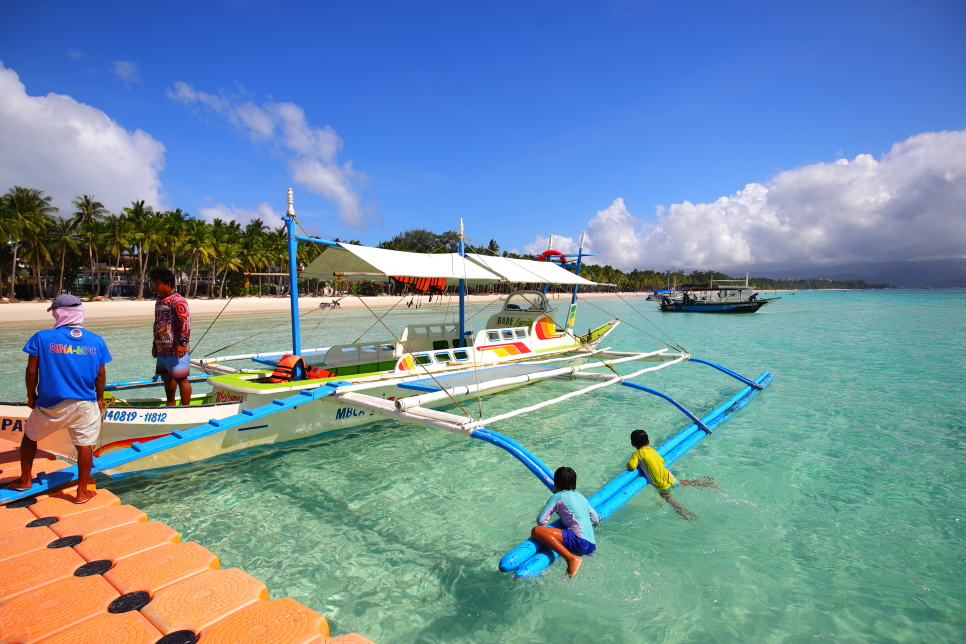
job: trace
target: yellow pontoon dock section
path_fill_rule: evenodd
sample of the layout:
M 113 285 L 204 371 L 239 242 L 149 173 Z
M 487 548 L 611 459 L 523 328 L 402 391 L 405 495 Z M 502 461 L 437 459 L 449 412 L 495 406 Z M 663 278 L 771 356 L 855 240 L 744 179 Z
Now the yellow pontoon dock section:
M 267 586 L 239 569 L 221 570 L 218 556 L 194 542 L 182 543 L 179 533 L 161 522 L 149 521 L 146 514 L 102 488 L 88 503 L 76 505 L 73 488 L 16 501 L 0 508 L 0 642 L 7 644 L 264 644 L 373 644 L 357 633 L 331 638 L 326 617 L 287 597 L 270 601 Z M 16 444 L 3 440 L 0 445 L 0 480 L 7 482 L 19 474 Z M 56 466 L 59 462 L 40 456 L 33 468 Z

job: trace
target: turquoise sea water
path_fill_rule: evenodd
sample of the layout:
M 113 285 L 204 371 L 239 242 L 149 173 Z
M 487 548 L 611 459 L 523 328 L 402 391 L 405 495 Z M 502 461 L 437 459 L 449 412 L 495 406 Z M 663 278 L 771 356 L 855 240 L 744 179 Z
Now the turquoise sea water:
M 606 343 L 621 351 L 661 346 L 629 325 L 657 334 L 639 310 L 697 357 L 718 361 L 752 378 L 768 368 L 776 379 L 759 397 L 675 464 L 678 477 L 713 476 L 721 488 L 676 490 L 674 497 L 701 518 L 696 524 L 683 521 L 650 489 L 639 494 L 598 529 L 598 550 L 569 582 L 559 562 L 538 578 L 517 583 L 496 568 L 501 555 L 525 537 L 548 493 L 518 462 L 491 445 L 440 431 L 388 421 L 235 459 L 110 483 L 110 490 L 220 555 L 223 567 L 239 567 L 266 582 L 274 598 L 289 595 L 328 616 L 334 634 L 358 631 L 379 644 L 426 642 L 966 642 L 966 292 L 962 291 L 798 292 L 747 316 L 662 314 L 642 298 L 591 300 L 626 321 Z M 568 464 L 578 471 L 578 488 L 588 495 L 619 472 L 630 453 L 629 431 L 644 427 L 656 445 L 688 423 L 682 414 L 657 398 L 622 387 L 615 387 L 492 426 L 523 443 L 553 467 Z M 693 362 L 637 379 L 670 394 L 701 415 L 740 389 L 739 382 Z M 142 377 L 151 367 L 149 325 L 90 325 L 107 338 L 114 354 L 109 380 Z M 354 340 L 373 320 L 365 310 L 335 311 L 315 330 L 322 312 L 303 317 L 305 347 Z M 22 346 L 32 329 L 4 324 L 0 348 L 0 399 L 22 400 Z M 555 381 L 483 398 L 484 413 L 490 415 L 574 389 L 573 383 Z M 222 318 L 200 348 L 211 351 L 272 325 L 268 317 Z M 288 343 L 286 326 L 228 350 L 231 354 L 275 348 Z M 391 328 L 438 317 L 443 309 L 403 309 L 387 318 Z M 583 302 L 578 313 L 579 330 L 605 321 L 610 316 Z M 208 324 L 198 319 L 195 334 Z

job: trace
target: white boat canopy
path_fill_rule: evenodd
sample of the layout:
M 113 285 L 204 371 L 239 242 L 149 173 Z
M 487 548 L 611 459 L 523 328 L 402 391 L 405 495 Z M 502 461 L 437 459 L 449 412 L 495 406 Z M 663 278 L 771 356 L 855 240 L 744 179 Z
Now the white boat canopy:
M 463 278 L 468 285 L 492 284 L 501 282 L 594 285 L 595 283 L 575 275 L 553 263 L 469 254 L 464 258 L 455 253 L 441 254 L 414 253 L 348 244 L 322 247 L 322 254 L 314 260 L 300 273 L 300 277 L 331 280 L 338 276 L 349 281 L 377 281 L 388 282 L 392 277 L 443 278 L 448 285 L 455 285 Z
M 322 254 L 314 260 L 300 273 L 300 277 L 327 280 L 331 280 L 338 276 L 348 281 L 375 281 L 388 282 L 392 277 L 445 278 L 447 285 L 457 285 L 460 279 L 465 279 L 467 284 L 473 285 L 498 283 L 504 281 L 501 277 L 462 257 L 455 253 L 443 254 L 414 253 L 349 244 L 341 244 L 337 247 L 322 246 Z
M 505 281 L 515 283 L 538 283 L 584 285 L 595 285 L 595 283 L 576 275 L 553 263 L 474 254 L 467 254 L 467 258 L 499 276 Z

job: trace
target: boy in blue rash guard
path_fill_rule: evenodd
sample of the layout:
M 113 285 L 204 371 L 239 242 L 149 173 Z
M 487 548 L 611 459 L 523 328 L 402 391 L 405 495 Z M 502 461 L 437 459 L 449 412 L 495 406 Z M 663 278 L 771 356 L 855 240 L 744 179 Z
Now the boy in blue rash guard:
M 532 529 L 531 535 L 536 541 L 561 555 L 567 563 L 567 575 L 571 578 L 576 574 L 582 562 L 581 556 L 593 553 L 596 549 L 593 525 L 599 523 L 600 517 L 582 494 L 576 491 L 576 473 L 571 467 L 562 467 L 557 469 L 554 475 L 554 493 L 538 516 L 537 521 L 538 525 Z M 549 527 L 550 518 L 555 512 L 559 517 L 565 528 L 560 529 Z

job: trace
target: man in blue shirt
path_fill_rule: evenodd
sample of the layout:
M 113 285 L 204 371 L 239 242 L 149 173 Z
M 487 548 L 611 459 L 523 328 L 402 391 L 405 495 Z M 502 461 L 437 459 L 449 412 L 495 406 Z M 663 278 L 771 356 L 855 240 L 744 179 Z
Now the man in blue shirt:
M 23 350 L 29 357 L 26 371 L 27 403 L 32 410 L 26 422 L 20 450 L 21 460 L 21 478 L 10 485 L 13 489 L 26 490 L 32 486 L 32 463 L 36 455 L 38 442 L 58 430 L 67 429 L 78 452 L 78 468 L 79 474 L 75 503 L 85 503 L 95 496 L 96 491 L 88 489 L 93 456 L 93 446 L 97 444 L 104 407 L 105 364 L 112 359 L 105 343 L 101 337 L 83 328 L 84 310 L 79 299 L 72 295 L 64 294 L 56 297 L 49 309 L 55 320 L 55 328 L 37 332 L 28 341 Z

